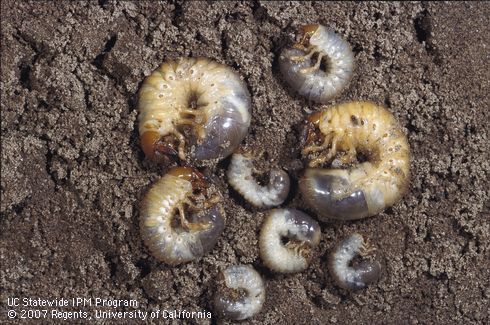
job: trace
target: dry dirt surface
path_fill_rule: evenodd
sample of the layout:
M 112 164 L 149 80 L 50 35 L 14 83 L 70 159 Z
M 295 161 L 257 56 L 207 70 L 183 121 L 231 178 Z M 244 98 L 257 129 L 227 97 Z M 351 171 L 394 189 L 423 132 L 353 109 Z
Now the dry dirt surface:
M 140 311 L 168 310 L 213 311 L 210 302 L 220 269 L 236 263 L 252 264 L 266 280 L 267 299 L 260 314 L 242 324 L 325 324 L 330 323 L 477 324 L 490 323 L 489 137 L 490 3 L 419 3 L 231 2 L 140 2 L 102 0 L 91 2 L 48 1 L 1 1 L 1 158 L 0 275 L 1 323 L 8 322 L 8 298 L 75 298 L 136 299 Z M 228 224 L 213 251 L 198 261 L 171 268 L 154 260 L 139 236 L 139 203 L 146 190 L 171 167 L 146 161 L 138 143 L 136 97 L 144 77 L 165 60 L 182 56 L 207 56 L 232 67 L 244 78 L 252 96 L 252 123 L 244 144 L 264 149 L 265 153 L 257 165 L 265 171 L 269 163 L 284 168 L 292 176 L 293 188 L 284 206 L 297 208 L 312 214 L 298 194 L 297 179 L 305 165 L 300 156 L 298 127 L 309 113 L 321 108 L 292 93 L 281 78 L 277 65 L 280 49 L 292 43 L 299 25 L 318 22 L 331 27 L 351 43 L 358 68 L 348 88 L 332 104 L 348 100 L 370 100 L 388 106 L 406 131 L 412 152 L 410 189 L 402 201 L 377 216 L 359 221 L 322 223 L 322 237 L 317 257 L 306 271 L 292 275 L 273 274 L 264 267 L 258 255 L 258 234 L 266 211 L 253 208 L 226 185 L 225 173 L 229 158 L 204 169 L 220 183 Z M 327 272 L 327 256 L 338 241 L 355 230 L 364 233 L 376 247 L 385 270 L 379 282 L 357 293 L 339 289 Z M 214 316 L 210 319 L 178 319 L 173 323 L 210 324 L 222 322 Z M 70 307 L 59 310 L 82 310 L 93 313 L 95 306 Z M 171 320 L 153 319 L 153 323 L 171 323 Z

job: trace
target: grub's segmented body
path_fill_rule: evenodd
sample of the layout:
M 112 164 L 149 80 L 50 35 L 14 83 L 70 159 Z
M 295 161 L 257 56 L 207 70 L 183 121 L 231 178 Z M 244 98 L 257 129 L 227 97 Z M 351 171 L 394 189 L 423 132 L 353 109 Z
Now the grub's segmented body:
M 371 247 L 368 243 L 364 241 L 363 236 L 357 233 L 354 233 L 342 241 L 332 252 L 329 259 L 329 268 L 331 276 L 340 287 L 351 290 L 356 290 L 364 288 L 369 284 L 378 280 L 381 274 L 381 267 L 380 262 L 365 260 L 354 266 L 350 266 L 350 264 L 357 255 L 366 256 L 370 255 L 375 249 Z
M 219 236 L 224 228 L 224 214 L 217 203 L 208 206 L 206 197 L 200 206 L 192 200 L 197 199 L 193 192 L 206 186 L 200 173 L 189 167 L 177 167 L 172 169 L 150 189 L 144 198 L 141 209 L 140 218 L 140 231 L 145 243 L 154 257 L 170 265 L 175 265 L 191 261 L 202 256 L 211 250 L 217 241 Z M 185 213 L 189 214 L 188 219 Z M 192 213 L 187 213 L 193 209 Z
M 252 175 L 254 169 L 252 156 L 246 153 L 234 153 L 229 167 L 227 173 L 228 181 L 232 187 L 236 190 L 249 202 L 258 207 L 270 207 L 279 205 L 284 202 L 289 192 L 290 184 L 290 180 L 288 175 L 285 171 L 278 169 L 271 170 L 269 176 L 269 184 L 266 186 L 259 185 Z
M 263 280 L 257 271 L 252 267 L 248 265 L 237 265 L 229 267 L 222 272 L 218 286 L 218 290 L 214 298 L 214 311 L 221 317 L 236 320 L 243 320 L 251 317 L 258 313 L 261 309 L 265 300 L 265 288 Z
M 139 131 L 142 148 L 148 158 L 158 161 L 177 154 L 183 160 L 187 158 L 189 152 L 194 159 L 202 160 L 222 158 L 232 153 L 246 135 L 250 122 L 250 114 L 251 106 L 249 93 L 245 85 L 231 68 L 205 58 L 181 58 L 176 61 L 165 62 L 144 81 L 139 94 Z M 193 150 L 186 149 L 186 144 L 194 144 Z M 190 128 L 191 133 L 188 138 L 185 132 L 186 128 Z
M 309 167 L 316 167 L 335 158 L 339 150 L 344 153 L 335 160 L 347 164 L 355 164 L 351 168 L 343 169 L 307 168 L 300 180 L 299 185 L 302 196 L 308 205 L 314 209 L 321 218 L 350 219 L 358 219 L 374 215 L 393 205 L 407 191 L 409 180 L 409 148 L 406 136 L 392 114 L 386 109 L 371 102 L 348 102 L 311 115 L 307 127 L 307 144 L 302 151 L 303 155 L 309 158 Z M 367 161 L 356 164 L 358 154 L 365 155 Z
M 291 48 L 284 49 L 279 58 L 280 69 L 285 80 L 289 85 L 301 95 L 315 102 L 324 103 L 336 96 L 344 89 L 349 82 L 353 74 L 354 66 L 354 57 L 350 45 L 336 33 L 320 24 L 303 26 L 302 31 L 303 36 L 300 42 L 296 44 Z M 326 68 L 322 70 L 322 61 Z
M 289 273 L 300 272 L 307 268 L 312 257 L 312 250 L 319 244 L 321 233 L 318 223 L 306 214 L 298 210 L 292 209 L 274 209 L 269 212 L 265 219 L 260 233 L 259 244 L 261 258 L 266 266 L 273 271 L 284 273 Z M 286 239 L 286 244 L 283 243 Z

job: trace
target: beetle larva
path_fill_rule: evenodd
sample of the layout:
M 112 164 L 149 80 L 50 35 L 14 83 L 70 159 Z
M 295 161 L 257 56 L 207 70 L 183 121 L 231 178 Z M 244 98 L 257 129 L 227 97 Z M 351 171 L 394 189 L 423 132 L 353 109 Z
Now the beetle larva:
M 259 244 L 261 258 L 266 266 L 275 272 L 288 273 L 300 272 L 307 268 L 312 256 L 312 250 L 319 244 L 321 232 L 318 223 L 306 214 L 298 210 L 292 209 L 274 209 L 269 212 L 265 219 L 260 233 Z M 283 244 L 286 239 L 287 243 Z
M 205 58 L 181 58 L 176 61 L 169 61 L 164 63 L 149 76 L 145 80 L 139 93 L 139 129 L 141 145 L 146 156 L 152 160 L 159 161 L 177 155 L 180 159 L 185 160 L 187 154 L 198 160 L 204 160 L 222 158 L 231 154 L 244 138 L 250 124 L 251 105 L 250 96 L 246 86 L 235 72 L 230 68 L 226 66 Z M 194 145 L 194 150 L 188 150 L 188 141 Z M 186 136 L 186 130 L 190 130 L 190 136 Z
M 214 309 L 221 317 L 236 320 L 243 320 L 251 317 L 258 313 L 262 308 L 265 298 L 265 288 L 264 283 L 260 275 L 252 266 L 246 265 L 235 265 L 227 268 L 221 274 L 217 292 L 214 299 Z
M 321 103 L 325 103 L 340 93 L 346 86 L 349 82 L 352 76 L 354 68 L 354 56 L 349 44 L 333 31 L 319 24 L 313 24 L 302 27 L 301 31 L 303 36 L 300 42 L 296 44 L 291 48 L 287 48 L 283 50 L 279 58 L 280 69 L 285 80 L 291 87 L 301 95 L 313 101 Z M 322 68 L 322 61 L 326 66 L 325 72 Z
M 306 203 L 316 211 L 320 218 L 349 219 L 358 219 L 377 214 L 400 199 L 407 190 L 409 181 L 409 148 L 406 136 L 392 114 L 386 109 L 371 102 L 347 102 L 313 114 L 308 118 L 306 144 L 301 153 L 307 157 L 314 156 L 309 161 L 309 167 L 316 167 L 334 158 L 339 150 L 345 153 L 338 159 L 345 164 L 354 164 L 350 169 L 307 168 L 300 180 L 299 185 L 302 196 Z M 355 164 L 358 154 L 367 157 L 367 161 Z
M 216 195 L 209 198 L 197 191 L 206 191 L 207 185 L 202 174 L 193 168 L 185 167 L 176 167 L 172 169 L 150 188 L 143 200 L 140 217 L 140 229 L 143 239 L 153 256 L 170 265 L 175 265 L 191 261 L 200 257 L 212 250 L 224 228 L 224 214 L 218 203 L 220 197 Z M 178 220 L 174 215 L 178 211 Z
M 258 207 L 270 207 L 279 205 L 284 202 L 288 195 L 290 186 L 290 180 L 288 174 L 284 171 L 280 169 L 271 169 L 269 176 L 269 182 L 267 186 L 263 186 L 259 185 L 252 175 L 254 170 L 253 161 L 253 154 L 248 152 L 240 153 L 233 153 L 227 173 L 228 181 L 232 187 L 236 190 L 249 202 Z
M 360 234 L 354 233 L 342 241 L 332 252 L 329 259 L 329 267 L 330 273 L 338 285 L 344 289 L 355 290 L 361 289 L 365 287 L 369 284 L 378 280 L 381 274 L 381 266 L 379 262 L 365 260 L 354 266 L 350 266 L 350 264 L 354 258 L 358 255 L 365 257 L 375 250 L 366 242 Z

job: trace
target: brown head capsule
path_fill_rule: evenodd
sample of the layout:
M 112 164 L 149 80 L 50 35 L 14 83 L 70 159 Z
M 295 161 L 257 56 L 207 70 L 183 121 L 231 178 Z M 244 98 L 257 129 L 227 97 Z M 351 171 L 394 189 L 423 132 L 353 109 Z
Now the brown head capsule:
M 356 290 L 364 288 L 369 284 L 378 280 L 381 274 L 381 266 L 379 262 L 365 260 L 354 266 L 350 265 L 353 259 L 358 255 L 365 257 L 371 254 L 375 249 L 366 242 L 360 234 L 354 233 L 342 241 L 332 252 L 329 259 L 329 269 L 331 275 L 339 286 L 345 289 Z
M 189 152 L 186 148 L 188 144 L 192 144 L 196 147 L 190 152 L 192 157 L 198 160 L 205 160 L 225 157 L 233 152 L 246 135 L 250 122 L 250 96 L 245 85 L 234 71 L 226 66 L 205 58 L 181 58 L 176 61 L 169 61 L 164 63 L 149 76 L 145 80 L 139 93 L 139 128 L 141 145 L 143 150 L 148 158 L 157 161 L 164 160 L 169 157 L 178 157 L 184 161 Z
M 335 162 L 354 166 L 348 169 L 328 168 L 307 168 L 300 180 L 299 185 L 302 196 L 306 203 L 316 211 L 320 218 L 349 219 L 358 219 L 374 215 L 393 205 L 407 191 L 409 180 L 409 148 L 407 139 L 399 124 L 388 110 L 371 102 L 349 102 L 329 108 L 310 117 L 306 140 L 302 153 L 308 159 L 310 167 L 318 167 L 336 158 L 338 152 L 344 152 Z M 366 162 L 356 163 L 358 153 L 368 158 Z
M 150 189 L 143 199 L 140 216 L 140 229 L 143 239 L 153 256 L 170 265 L 175 265 L 191 261 L 202 256 L 211 250 L 217 241 L 219 236 L 224 228 L 224 214 L 218 203 L 219 195 L 210 196 L 206 189 L 207 185 L 203 175 L 193 168 L 185 167 L 177 167 L 172 169 L 155 184 Z

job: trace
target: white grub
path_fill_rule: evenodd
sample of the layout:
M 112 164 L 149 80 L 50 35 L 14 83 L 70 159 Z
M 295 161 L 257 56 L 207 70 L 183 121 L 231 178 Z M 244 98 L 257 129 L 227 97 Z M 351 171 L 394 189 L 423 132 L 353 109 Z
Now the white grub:
M 282 51 L 279 60 L 280 68 L 284 79 L 291 87 L 301 95 L 315 102 L 321 103 L 325 103 L 339 94 L 346 86 L 349 82 L 353 74 L 354 66 L 354 57 L 350 45 L 336 33 L 322 25 L 316 24 L 303 26 L 301 30 L 302 34 L 302 39 L 291 48 L 287 48 Z M 326 67 L 326 71 L 322 70 L 322 61 Z
M 376 249 L 370 247 L 368 243 L 364 241 L 362 234 L 354 233 L 342 241 L 333 251 L 330 256 L 328 264 L 331 276 L 340 287 L 350 290 L 356 290 L 364 288 L 369 284 L 378 280 L 381 274 L 381 264 L 377 261 L 373 261 L 365 260 L 354 266 L 351 266 L 351 261 L 358 255 L 367 256 Z
M 238 153 L 234 153 L 231 160 L 227 173 L 228 180 L 229 184 L 249 202 L 257 207 L 272 207 L 282 204 L 288 195 L 290 186 L 290 179 L 288 175 L 285 171 L 278 169 L 271 170 L 269 176 L 269 181 L 267 186 L 261 186 L 254 178 L 252 174 L 254 169 L 252 156 L 247 154 Z
M 339 104 L 310 115 L 306 128 L 306 143 L 301 153 L 308 161 L 308 166 L 316 168 L 307 168 L 299 181 L 299 187 L 303 198 L 307 205 L 313 209 L 322 220 L 333 219 L 348 220 L 359 219 L 375 215 L 396 203 L 407 192 L 410 173 L 410 150 L 406 136 L 391 112 L 384 107 L 368 101 L 355 101 Z M 349 168 L 321 168 L 323 164 L 331 162 L 336 159 L 335 165 L 344 164 Z M 366 157 L 366 161 L 358 162 L 357 157 L 359 153 Z
M 251 117 L 250 113 L 251 107 L 250 95 L 245 84 L 231 68 L 206 58 L 179 58 L 178 60 L 165 62 L 149 76 L 145 80 L 139 92 L 138 108 L 139 112 L 139 129 L 141 146 L 147 158 L 159 162 L 178 157 L 182 160 L 186 160 L 190 150 L 192 158 L 199 160 L 221 159 L 231 154 L 243 139 L 248 131 Z M 194 145 L 194 150 L 187 149 L 189 142 Z M 183 132 L 188 128 L 193 132 Z
M 152 186 L 143 199 L 140 216 L 140 232 L 145 243 L 154 257 L 163 262 L 170 265 L 177 265 L 197 259 L 212 250 L 224 228 L 224 213 L 216 200 L 217 196 L 207 198 L 202 207 L 197 207 L 193 200 L 195 196 L 193 192 L 197 190 L 207 191 L 207 186 L 202 175 L 195 169 L 188 167 L 175 167 Z M 186 216 L 187 208 L 203 208 L 202 211 L 194 211 Z
M 319 244 L 321 233 L 318 223 L 306 214 L 298 210 L 292 209 L 273 209 L 268 214 L 265 219 L 260 233 L 259 244 L 261 258 L 264 264 L 271 270 L 282 273 L 289 273 L 300 272 L 307 268 L 313 255 L 313 249 Z M 288 240 L 285 244 L 283 240 Z
M 251 317 L 260 312 L 264 303 L 266 294 L 264 283 L 260 275 L 252 266 L 246 265 L 237 265 L 229 267 L 222 272 L 218 284 L 218 289 L 214 298 L 214 311 L 222 318 L 226 318 L 234 320 L 243 320 Z

